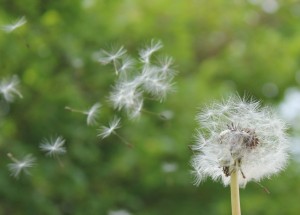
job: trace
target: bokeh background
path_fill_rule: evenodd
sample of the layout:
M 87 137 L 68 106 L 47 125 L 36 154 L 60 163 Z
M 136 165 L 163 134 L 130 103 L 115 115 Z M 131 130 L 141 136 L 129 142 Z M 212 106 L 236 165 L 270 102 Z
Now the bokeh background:
M 137 215 L 230 214 L 230 188 L 208 180 L 197 187 L 193 185 L 190 163 L 192 153 L 189 148 L 193 141 L 194 132 L 197 126 L 194 119 L 199 108 L 209 102 L 237 92 L 241 95 L 245 93 L 261 100 L 263 104 L 274 106 L 289 123 L 291 138 L 291 157 L 289 165 L 285 171 L 260 183 L 270 191 L 269 195 L 258 184 L 250 183 L 241 192 L 241 205 L 243 214 L 299 214 L 300 184 L 299 150 L 300 114 L 300 2 L 291 0 L 232 0 L 189 0 L 185 1 L 161 0 L 142 1 L 136 0 L 65 0 L 61 1 L 39 0 L 0 0 L 0 25 L 5 25 L 23 16 L 27 19 L 27 24 L 10 33 L 0 31 L 0 78 L 18 75 L 21 82 L 21 91 L 24 97 L 8 104 L 1 96 L 0 107 L 0 214 L 26 215 L 39 214 L 64 214 Z M 130 150 L 115 135 L 101 141 L 97 135 L 97 127 L 87 127 L 84 115 L 69 112 L 63 108 L 69 106 L 79 109 L 86 109 L 96 102 L 101 102 L 104 107 L 100 112 L 99 125 L 106 124 L 116 112 L 106 101 L 115 79 L 113 67 L 100 65 L 93 57 L 101 48 L 106 48 L 113 44 L 124 45 L 130 54 L 137 57 L 139 48 L 153 38 L 159 39 L 165 44 L 161 52 L 174 57 L 178 74 L 175 79 L 176 92 L 169 95 L 164 103 L 146 101 L 145 108 L 154 112 L 171 111 L 174 117 L 167 121 L 145 113 L 136 121 L 129 120 L 124 113 L 116 113 L 123 117 L 122 126 L 118 132 L 135 146 Z M 45 156 L 38 148 L 42 139 L 57 134 L 65 137 L 67 153 L 61 157 L 62 166 L 54 159 Z M 18 179 L 12 178 L 6 164 L 11 162 L 7 156 L 9 152 L 20 158 L 29 153 L 37 157 L 37 163 L 30 171 L 32 175 L 23 175 Z

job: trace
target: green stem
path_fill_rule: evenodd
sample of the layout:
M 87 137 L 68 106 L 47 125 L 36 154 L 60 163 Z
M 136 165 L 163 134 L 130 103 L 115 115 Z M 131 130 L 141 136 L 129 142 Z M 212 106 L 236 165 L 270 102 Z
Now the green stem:
M 84 114 L 85 112 L 80 110 L 74 109 L 68 106 L 66 106 L 65 109 L 70 111 L 73 112 L 80 113 Z
M 20 161 L 16 159 L 11 153 L 7 153 L 7 155 L 13 162 L 17 163 Z
M 64 168 L 64 165 L 60 158 L 57 156 L 56 157 L 56 158 L 61 168 Z
M 230 183 L 231 191 L 231 199 L 232 215 L 241 215 L 240 206 L 239 188 L 238 177 L 238 173 L 235 169 L 231 174 L 231 185 Z
M 117 133 L 115 132 L 112 133 L 119 138 L 125 145 L 131 148 L 133 148 L 133 145 L 131 144 L 124 138 Z
M 158 117 L 161 119 L 166 120 L 167 118 L 161 114 L 156 113 L 145 109 L 141 109 L 141 112 L 144 113 Z

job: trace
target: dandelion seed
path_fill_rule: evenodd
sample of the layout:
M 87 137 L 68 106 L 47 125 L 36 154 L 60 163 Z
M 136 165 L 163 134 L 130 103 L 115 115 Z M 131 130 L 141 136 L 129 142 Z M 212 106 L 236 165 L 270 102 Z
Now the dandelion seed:
M 111 93 L 109 99 L 112 104 L 113 104 L 114 108 L 120 110 L 123 108 L 129 113 L 132 111 L 130 110 L 135 110 L 141 105 L 143 100 L 142 96 L 142 92 L 138 90 L 140 83 L 138 78 L 135 79 L 131 81 L 124 81 L 122 80 L 118 82 L 117 83 L 114 87 L 113 91 Z
M 15 75 L 9 79 L 5 78 L 0 81 L 0 93 L 3 94 L 5 100 L 9 102 L 15 101 L 14 100 L 15 95 L 20 96 L 18 97 L 23 98 L 22 94 L 20 93 L 18 89 L 19 81 L 18 77 Z
M 148 92 L 155 98 L 157 98 L 157 100 L 162 101 L 164 100 L 169 92 L 173 91 L 173 89 L 172 84 L 167 82 L 164 80 L 157 78 L 150 78 L 146 83 L 145 81 L 144 86 L 147 92 Z
M 109 52 L 105 50 L 101 50 L 99 53 L 98 61 L 103 64 L 107 64 L 112 62 L 114 66 L 116 74 L 117 76 L 119 72 L 119 60 L 123 57 L 121 56 L 125 55 L 126 51 L 123 47 L 123 46 L 118 49 L 113 48 L 110 52 Z
M 178 167 L 177 163 L 171 162 L 164 162 L 161 167 L 163 172 L 168 173 L 175 172 L 178 168 Z
M 166 110 L 164 111 L 159 114 L 162 119 L 167 120 L 171 120 L 174 116 L 174 112 L 170 110 Z
M 142 74 L 140 79 L 144 90 L 154 97 L 161 101 L 166 97 L 167 93 L 173 91 L 172 82 L 172 78 L 167 76 L 160 71 L 157 67 L 149 66 L 145 66 L 143 69 Z
M 110 210 L 108 213 L 108 215 L 130 215 L 132 214 L 128 211 L 124 209 L 119 209 L 121 210 Z
M 258 181 L 263 178 L 268 177 L 281 171 L 286 165 L 288 156 L 287 152 L 288 146 L 285 123 L 280 120 L 272 109 L 268 107 L 260 107 L 259 101 L 247 101 L 237 96 L 231 96 L 228 100 L 221 103 L 216 102 L 208 106 L 196 117 L 203 128 L 203 131 L 198 133 L 197 138 L 197 143 L 192 149 L 197 153 L 192 160 L 192 164 L 196 178 L 196 184 L 198 184 L 209 176 L 214 180 L 221 180 L 225 186 L 230 183 L 231 174 L 234 172 L 238 173 L 238 183 L 242 188 L 250 181 Z
M 24 23 L 25 25 L 27 21 L 25 17 L 24 16 L 22 17 L 15 22 L 11 24 L 7 25 L 1 26 L 1 29 L 6 32 L 9 33 L 24 25 Z
M 137 119 L 140 115 L 142 111 L 143 105 L 143 101 L 141 100 L 137 100 L 135 104 L 136 105 L 134 105 L 129 109 L 128 107 L 127 112 L 128 116 L 129 114 L 130 119 Z
M 14 162 L 9 164 L 8 163 L 8 168 L 10 171 L 12 176 L 16 178 L 18 178 L 21 172 L 23 172 L 26 174 L 30 174 L 29 170 L 27 170 L 33 166 L 34 166 L 35 162 L 36 159 L 31 155 L 29 154 L 27 155 L 21 160 L 16 159 L 11 153 L 8 153 L 7 156 Z
M 134 68 L 135 61 L 131 58 L 128 56 L 124 56 L 126 57 L 123 57 L 119 67 L 117 70 L 122 74 L 127 74 L 125 73 L 129 71 L 129 70 Z
M 151 55 L 155 52 L 162 48 L 163 46 L 162 42 L 160 40 L 156 40 L 152 39 L 149 45 L 148 45 L 144 48 L 139 51 L 140 58 L 141 62 L 146 63 L 144 64 L 149 64 L 150 62 Z
M 111 62 L 121 58 L 126 52 L 126 51 L 122 45 L 119 49 L 113 48 L 110 52 L 105 50 L 101 50 L 99 54 L 100 56 L 98 57 L 98 61 L 104 64 L 111 63 Z
M 65 109 L 70 111 L 73 112 L 80 113 L 86 115 L 87 115 L 87 125 L 96 125 L 97 123 L 98 115 L 100 111 L 101 105 L 100 103 L 95 103 L 89 110 L 85 111 L 74 109 L 68 106 L 65 107 Z
M 174 63 L 174 62 L 173 58 L 168 56 L 163 56 L 165 57 L 160 57 L 158 60 L 158 65 L 159 63 L 158 70 L 159 70 L 165 75 L 167 76 L 174 77 L 174 74 L 175 76 L 177 72 L 172 68 L 172 67 Z
M 100 103 L 97 103 L 93 105 L 89 110 L 84 112 L 87 116 L 87 125 L 93 125 L 97 124 L 98 115 L 100 111 L 101 105 Z
M 109 122 L 109 126 L 108 127 L 106 126 L 102 126 L 99 130 L 100 133 L 97 135 L 103 139 L 109 136 L 113 133 L 115 133 L 115 130 L 119 128 L 120 128 L 120 118 L 116 117 L 114 117 L 112 121 Z
M 65 140 L 60 136 L 59 136 L 55 138 L 51 138 L 48 140 L 49 139 L 44 139 L 40 145 L 40 149 L 45 152 L 47 156 L 54 156 L 52 157 L 66 153 L 66 149 L 64 147 Z
M 125 55 L 126 51 L 123 47 L 110 52 L 102 50 L 100 54 L 97 52 L 98 60 L 103 63 L 108 63 L 112 62 L 114 66 L 116 74 L 120 74 L 110 94 L 109 99 L 110 102 L 117 111 L 125 110 L 130 119 L 135 119 L 139 117 L 144 105 L 144 98 L 146 93 L 153 100 L 163 101 L 170 92 L 174 91 L 173 82 L 172 82 L 176 72 L 172 67 L 173 65 L 173 60 L 171 57 L 165 56 L 158 58 L 158 62 L 157 65 L 150 63 L 151 58 L 153 54 L 163 47 L 162 42 L 161 41 L 152 39 L 145 47 L 139 50 L 140 63 Z

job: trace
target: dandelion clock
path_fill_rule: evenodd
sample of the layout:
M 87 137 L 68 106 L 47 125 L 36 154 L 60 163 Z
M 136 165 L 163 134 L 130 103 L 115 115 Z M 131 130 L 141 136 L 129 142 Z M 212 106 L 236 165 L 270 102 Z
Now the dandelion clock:
M 201 128 L 198 130 L 196 143 L 193 147 L 195 154 L 192 161 L 193 172 L 195 176 L 195 183 L 198 184 L 209 177 L 216 181 L 220 181 L 226 186 L 230 184 L 231 190 L 232 214 L 240 214 L 239 191 L 239 187 L 245 187 L 248 182 L 253 181 L 259 181 L 264 178 L 268 177 L 281 171 L 287 165 L 288 152 L 288 144 L 285 123 L 279 119 L 274 111 L 269 107 L 262 107 L 258 101 L 242 99 L 238 96 L 232 96 L 225 100 L 208 105 L 198 114 L 197 120 Z

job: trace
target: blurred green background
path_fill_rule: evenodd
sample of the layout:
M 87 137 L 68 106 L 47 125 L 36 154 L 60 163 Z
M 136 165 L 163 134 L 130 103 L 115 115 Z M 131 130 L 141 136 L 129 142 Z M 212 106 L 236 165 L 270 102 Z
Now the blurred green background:
M 239 0 L 227 1 L 223 0 L 151 1 L 127 0 L 67 0 L 57 1 L 43 0 L 0 0 L 0 25 L 5 25 L 23 16 L 27 18 L 27 23 L 12 33 L 0 32 L 0 78 L 17 74 L 21 81 L 21 91 L 24 97 L 8 105 L 1 96 L 0 129 L 0 215 L 40 214 L 161 215 L 231 214 L 229 188 L 208 179 L 198 187 L 194 186 L 189 162 L 192 155 L 188 145 L 193 144 L 193 134 L 197 126 L 194 119 L 199 107 L 210 101 L 237 92 L 242 95 L 246 92 L 267 104 L 277 106 L 282 104 L 289 89 L 299 90 L 300 78 L 300 2 L 290 0 Z M 133 150 L 124 146 L 117 137 L 112 136 L 102 141 L 97 137 L 97 128 L 86 126 L 84 115 L 69 112 L 63 108 L 67 106 L 85 110 L 97 101 L 104 105 L 99 118 L 100 125 L 105 124 L 116 112 L 107 104 L 107 98 L 116 77 L 111 66 L 104 66 L 93 60 L 93 55 L 102 48 L 106 48 L 113 44 L 124 45 L 130 54 L 138 57 L 138 48 L 153 38 L 160 39 L 164 45 L 162 52 L 174 57 L 178 74 L 175 79 L 177 90 L 162 103 L 149 101 L 144 105 L 147 109 L 158 113 L 166 110 L 173 111 L 174 117 L 167 121 L 144 113 L 137 122 L 128 120 L 125 115 L 119 133 L 134 145 Z M 272 178 L 261 182 L 272 194 L 267 194 L 258 184 L 250 183 L 240 191 L 242 214 L 300 214 L 300 180 L 299 163 L 293 160 L 297 154 L 292 156 L 287 170 Z M 36 166 L 31 169 L 31 176 L 23 175 L 17 180 L 11 177 L 6 165 L 11 162 L 6 155 L 9 151 L 19 158 L 31 152 L 38 160 Z M 67 154 L 61 157 L 64 167 L 60 166 L 56 160 L 45 156 L 39 149 L 40 140 L 56 134 L 64 136 L 66 141 Z M 299 146 L 299 119 L 290 130 Z

